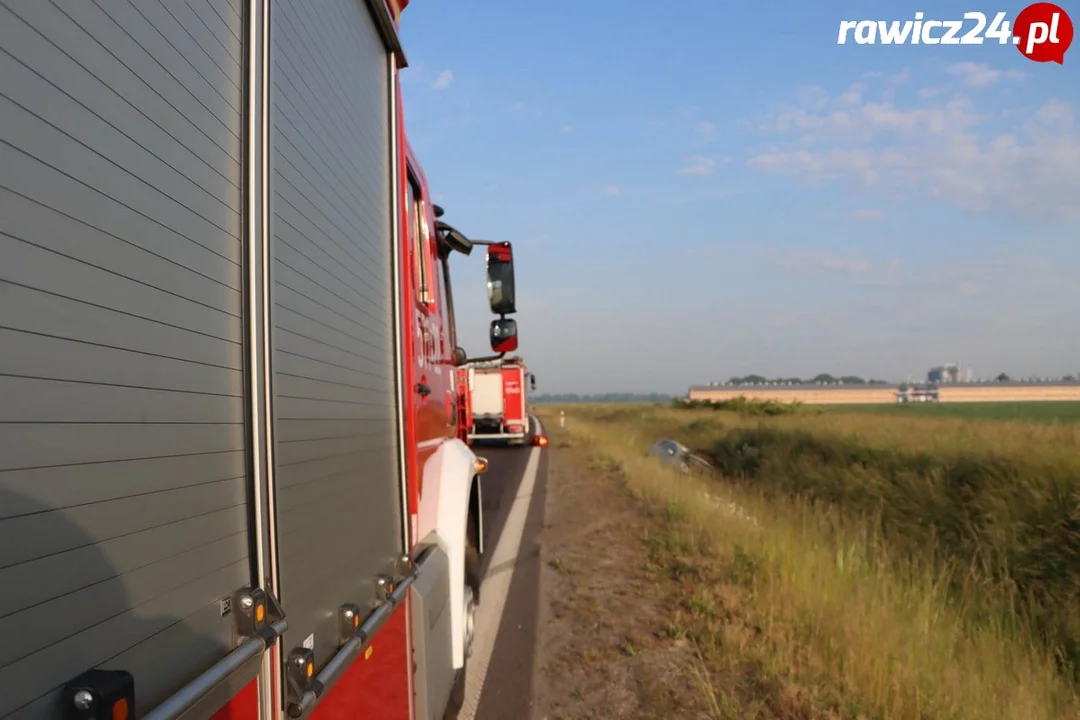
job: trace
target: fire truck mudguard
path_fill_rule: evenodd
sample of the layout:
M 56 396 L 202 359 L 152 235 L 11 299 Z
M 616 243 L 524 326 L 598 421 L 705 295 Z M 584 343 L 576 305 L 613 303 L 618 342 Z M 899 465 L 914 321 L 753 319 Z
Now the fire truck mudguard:
M 421 509 L 419 528 L 431 528 L 420 541 L 421 545 L 440 545 L 449 558 L 450 604 L 452 635 L 452 668 L 459 669 L 464 666 L 465 614 L 466 555 L 472 488 L 481 482 L 476 470 L 476 455 L 460 440 L 455 438 L 444 441 L 424 465 Z
M 432 557 L 428 562 L 429 569 L 413 587 L 412 610 L 413 643 L 416 650 L 415 691 L 417 720 L 441 720 L 451 694 L 454 676 L 445 672 L 444 665 L 451 663 L 453 650 L 453 625 L 451 618 L 450 590 L 451 586 L 449 557 L 440 543 L 428 547 Z

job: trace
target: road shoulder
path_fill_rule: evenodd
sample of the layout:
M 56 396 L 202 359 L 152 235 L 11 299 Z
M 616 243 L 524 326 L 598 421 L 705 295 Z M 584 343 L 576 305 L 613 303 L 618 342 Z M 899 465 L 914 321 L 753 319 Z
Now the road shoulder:
M 539 615 L 540 631 L 533 719 L 542 720 L 561 718 L 710 718 L 705 700 L 688 675 L 695 661 L 693 648 L 686 639 L 664 636 L 670 624 L 673 582 L 650 557 L 648 541 L 664 532 L 620 480 L 618 469 L 562 440 L 550 449 L 547 504 L 541 540 L 540 601 Z

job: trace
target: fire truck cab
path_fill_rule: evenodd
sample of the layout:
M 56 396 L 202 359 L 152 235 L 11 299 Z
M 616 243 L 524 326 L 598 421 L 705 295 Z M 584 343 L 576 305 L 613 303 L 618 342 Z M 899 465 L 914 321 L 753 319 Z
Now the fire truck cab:
M 480 479 L 486 464 L 460 439 L 455 374 L 466 357 L 455 341 L 448 262 L 474 248 L 466 236 L 438 220 L 422 168 L 406 142 L 398 74 L 407 63 L 397 33 L 404 0 L 198 0 L 171 2 L 4 0 L 0 10 L 0 545 L 0 718 L 14 720 L 324 719 L 437 720 L 461 707 L 480 589 L 479 558 L 484 549 Z M 488 249 L 494 352 L 516 348 L 510 246 Z

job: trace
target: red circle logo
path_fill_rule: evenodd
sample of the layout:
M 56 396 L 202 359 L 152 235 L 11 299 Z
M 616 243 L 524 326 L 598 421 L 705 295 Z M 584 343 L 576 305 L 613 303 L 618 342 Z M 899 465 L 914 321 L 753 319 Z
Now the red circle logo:
M 1056 62 L 1063 65 L 1064 55 L 1071 45 L 1074 34 L 1073 24 L 1068 14 L 1061 7 L 1049 2 L 1040 2 L 1027 6 L 1017 17 L 1013 27 L 1014 43 L 1022 54 L 1030 60 L 1037 62 Z

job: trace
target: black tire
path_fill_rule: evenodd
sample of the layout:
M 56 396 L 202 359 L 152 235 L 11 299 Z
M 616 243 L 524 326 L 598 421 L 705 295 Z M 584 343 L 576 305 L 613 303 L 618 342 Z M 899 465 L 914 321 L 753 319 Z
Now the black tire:
M 476 529 L 474 523 L 470 522 L 465 555 L 465 581 L 473 591 L 475 604 L 479 606 L 480 598 L 481 572 L 481 560 L 477 547 Z M 444 715 L 444 720 L 456 720 L 464 704 L 465 699 L 468 663 L 468 656 L 466 655 L 461 669 L 456 672 L 446 711 Z
M 447 708 L 444 716 L 444 720 L 457 720 L 457 719 L 464 704 L 466 688 L 466 679 L 468 660 L 466 657 L 464 666 L 456 673 Z

